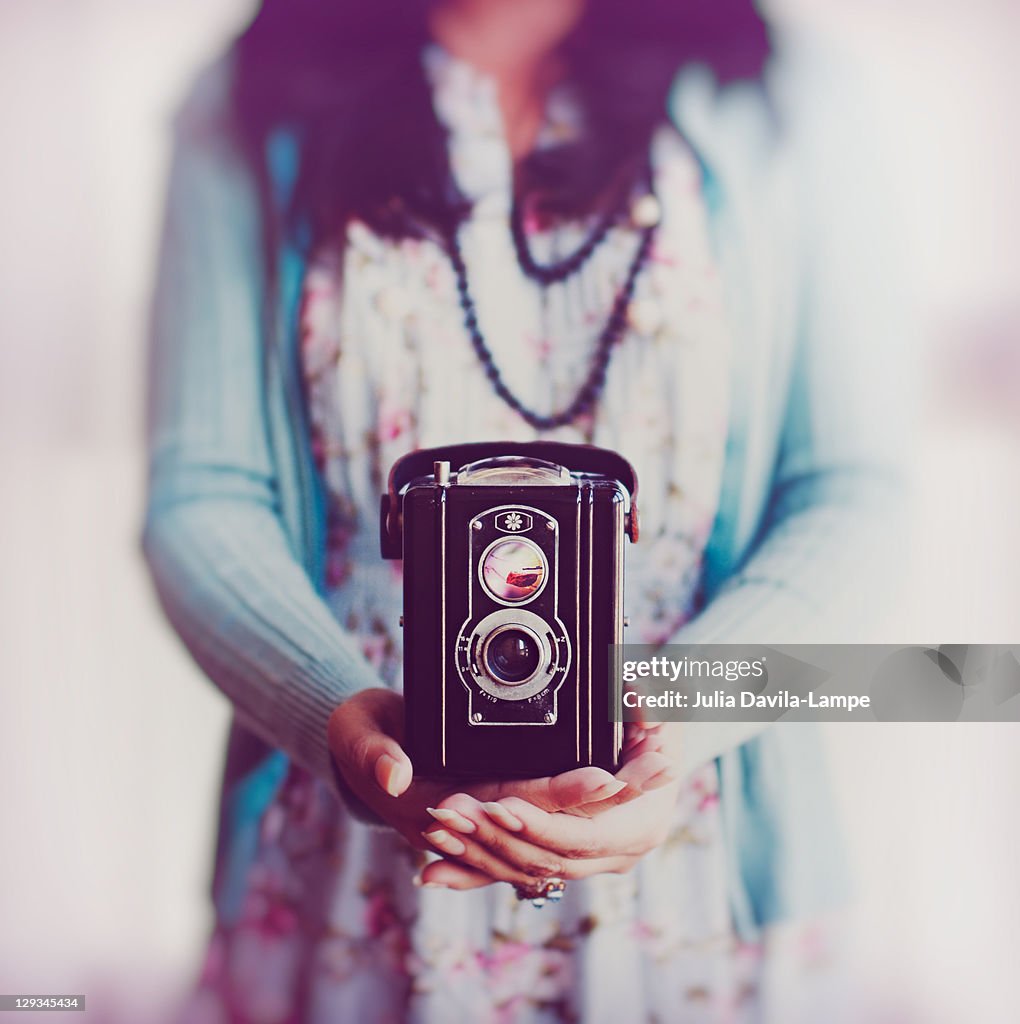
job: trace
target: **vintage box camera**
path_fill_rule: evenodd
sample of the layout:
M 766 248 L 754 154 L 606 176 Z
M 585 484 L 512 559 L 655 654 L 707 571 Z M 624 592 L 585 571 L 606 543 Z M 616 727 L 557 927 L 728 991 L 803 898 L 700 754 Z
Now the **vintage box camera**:
M 613 771 L 619 766 L 623 726 L 613 721 L 609 645 L 623 642 L 624 537 L 637 540 L 636 476 L 630 464 L 614 452 L 589 446 L 543 442 L 467 444 L 413 452 L 394 464 L 382 503 L 382 554 L 388 558 L 403 558 L 405 742 L 417 774 L 534 778 L 592 764 Z

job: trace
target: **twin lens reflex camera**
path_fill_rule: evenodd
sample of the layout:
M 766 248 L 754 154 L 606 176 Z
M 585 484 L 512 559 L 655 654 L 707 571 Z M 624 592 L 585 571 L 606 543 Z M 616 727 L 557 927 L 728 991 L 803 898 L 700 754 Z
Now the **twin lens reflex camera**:
M 403 560 L 405 744 L 417 773 L 427 776 L 538 777 L 592 764 L 614 772 L 620 765 L 623 726 L 614 720 L 609 645 L 622 643 L 625 538 L 637 541 L 636 475 L 628 462 L 614 452 L 590 446 L 545 442 L 492 442 L 415 451 L 395 462 L 382 500 L 381 541 L 383 557 Z

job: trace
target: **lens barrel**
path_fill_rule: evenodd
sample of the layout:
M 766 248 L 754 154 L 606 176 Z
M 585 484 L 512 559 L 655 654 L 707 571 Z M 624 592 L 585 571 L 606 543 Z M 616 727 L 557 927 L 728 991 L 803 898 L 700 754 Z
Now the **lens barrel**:
M 484 669 L 490 677 L 506 685 L 518 685 L 531 679 L 539 669 L 542 661 L 542 646 L 538 638 L 530 629 L 517 625 L 507 625 L 494 631 L 485 642 L 483 657 Z

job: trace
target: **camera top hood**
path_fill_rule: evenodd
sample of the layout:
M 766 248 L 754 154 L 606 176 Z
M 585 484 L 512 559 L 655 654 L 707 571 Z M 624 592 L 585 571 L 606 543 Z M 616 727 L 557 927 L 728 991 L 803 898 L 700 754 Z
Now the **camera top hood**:
M 542 459 L 532 457 L 504 455 L 481 459 L 463 466 L 457 471 L 455 484 L 467 486 L 533 486 L 538 485 L 553 486 L 574 484 L 574 479 L 567 467 Z
M 467 485 L 500 485 L 504 486 L 573 484 L 572 474 L 598 476 L 617 480 L 628 492 L 631 499 L 625 529 L 631 541 L 636 543 L 639 533 L 637 502 L 638 482 L 636 472 L 628 461 L 616 452 L 594 446 L 545 441 L 525 442 L 494 441 L 469 443 L 417 450 L 409 453 L 396 461 L 390 471 L 387 493 L 382 496 L 380 521 L 382 554 L 384 558 L 400 558 L 402 554 L 401 519 L 401 503 L 403 490 L 414 480 L 433 476 L 438 467 L 446 476 L 445 480 L 437 478 L 436 483 L 448 484 L 449 467 L 458 467 L 457 482 Z

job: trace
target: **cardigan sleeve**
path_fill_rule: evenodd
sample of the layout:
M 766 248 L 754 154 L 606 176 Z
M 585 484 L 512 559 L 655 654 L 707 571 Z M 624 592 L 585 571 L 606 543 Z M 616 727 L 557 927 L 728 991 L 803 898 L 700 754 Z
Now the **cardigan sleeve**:
M 890 569 L 898 560 L 893 546 L 902 512 L 902 485 L 892 469 L 877 462 L 839 460 L 818 443 L 819 431 L 803 419 L 826 415 L 827 395 L 823 392 L 808 393 L 807 355 L 797 365 L 782 454 L 776 471 L 766 513 L 754 545 L 739 568 L 723 582 L 703 612 L 671 636 L 671 644 L 776 644 L 856 642 L 872 628 L 872 615 L 888 597 L 891 585 Z M 769 726 L 748 722 L 700 724 L 686 730 L 683 756 L 686 771 L 751 739 Z M 845 428 L 852 437 L 856 426 L 848 422 Z
M 327 743 L 327 719 L 338 704 L 359 690 L 383 685 L 350 636 L 336 622 L 305 571 L 283 521 L 276 470 L 268 434 L 259 218 L 254 183 L 225 131 L 201 121 L 180 127 L 172 162 L 153 309 L 149 367 L 149 491 L 142 546 L 164 610 L 199 666 L 232 702 L 239 721 L 272 747 L 278 748 L 339 792 Z
M 707 602 L 702 612 L 670 637 L 671 644 L 775 644 L 859 642 L 876 638 L 901 565 L 906 488 L 905 464 L 913 403 L 912 332 L 904 294 L 889 187 L 892 176 L 882 165 L 884 149 L 877 139 L 872 106 L 859 82 L 821 69 L 811 89 L 798 77 L 791 105 L 797 109 L 784 137 L 783 172 L 798 224 L 790 233 L 789 258 L 777 244 L 759 256 L 787 267 L 797 311 L 793 354 L 784 370 L 751 386 L 785 396 L 779 423 L 779 446 L 756 527 L 736 550 L 710 544 L 706 554 Z M 768 727 L 758 723 L 705 723 L 686 731 L 684 761 L 689 769 L 734 749 Z M 758 225 L 777 219 L 762 179 L 750 175 L 746 187 Z M 721 506 L 715 532 L 727 538 L 734 533 L 730 519 L 747 514 L 747 495 L 738 492 Z M 737 477 L 755 476 L 738 467 Z

